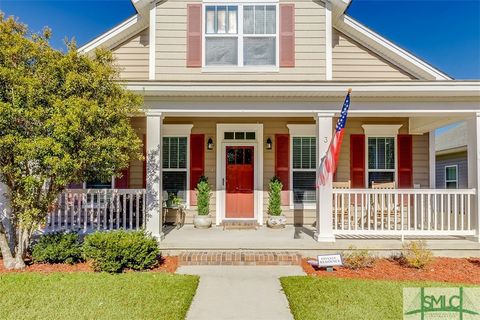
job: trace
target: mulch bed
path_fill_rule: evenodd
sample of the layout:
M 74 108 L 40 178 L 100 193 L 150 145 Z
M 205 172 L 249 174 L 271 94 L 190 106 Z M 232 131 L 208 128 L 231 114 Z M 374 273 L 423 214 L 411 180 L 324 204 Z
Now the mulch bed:
M 2 259 L 0 259 L 0 273 L 25 272 L 53 273 L 58 272 L 72 273 L 77 272 L 94 272 L 93 269 L 89 263 L 78 263 L 73 265 L 65 264 L 34 264 L 30 261 L 26 261 L 27 267 L 23 270 L 5 270 Z M 158 266 L 149 271 L 152 272 L 162 272 L 175 273 L 178 266 L 178 258 L 173 256 L 166 256 L 160 258 Z
M 399 262 L 392 259 L 380 259 L 376 261 L 373 267 L 364 269 L 354 270 L 343 267 L 335 267 L 333 272 L 328 272 L 324 269 L 317 269 L 310 265 L 307 261 L 313 259 L 302 259 L 302 266 L 304 271 L 309 275 L 324 277 L 332 277 L 379 280 L 420 281 L 418 280 L 458 283 L 480 284 L 480 258 L 442 258 L 438 257 L 424 269 L 416 269 L 401 265 Z

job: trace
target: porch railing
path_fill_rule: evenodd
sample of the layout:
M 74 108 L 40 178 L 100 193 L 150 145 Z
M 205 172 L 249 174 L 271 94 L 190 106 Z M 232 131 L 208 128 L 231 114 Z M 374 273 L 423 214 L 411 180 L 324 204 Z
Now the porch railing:
M 55 209 L 49 214 L 46 227 L 48 231 L 71 230 L 89 232 L 97 230 L 130 229 L 139 229 L 143 227 L 145 223 L 145 189 L 68 189 L 59 196 L 58 203 Z
M 333 189 L 333 228 L 335 234 L 372 235 L 473 235 L 475 232 L 473 202 L 476 193 L 475 189 L 384 189 Z

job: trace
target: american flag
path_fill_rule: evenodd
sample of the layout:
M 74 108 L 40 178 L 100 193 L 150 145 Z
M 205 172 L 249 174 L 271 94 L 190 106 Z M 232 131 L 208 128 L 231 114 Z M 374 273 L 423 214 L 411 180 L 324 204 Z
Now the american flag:
M 337 122 L 334 135 L 328 149 L 326 155 L 322 159 L 320 167 L 320 173 L 318 179 L 320 185 L 325 185 L 328 179 L 329 175 L 334 173 L 336 169 L 338 163 L 338 159 L 343 138 L 344 134 L 344 129 L 346 124 L 348 112 L 350 105 L 350 94 L 351 90 L 350 88 L 347 94 L 341 111 L 341 115 Z

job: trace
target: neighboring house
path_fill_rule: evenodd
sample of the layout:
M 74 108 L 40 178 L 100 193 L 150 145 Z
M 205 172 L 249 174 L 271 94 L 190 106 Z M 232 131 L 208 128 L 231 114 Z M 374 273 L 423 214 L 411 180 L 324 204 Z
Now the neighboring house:
M 436 136 L 436 188 L 461 189 L 467 188 L 468 184 L 468 167 L 467 134 L 467 124 L 463 122 L 449 129 Z
M 114 52 L 126 88 L 144 96 L 143 115 L 132 117 L 132 124 L 145 143 L 146 162 L 133 161 L 121 180 L 88 184 L 83 187 L 102 187 L 96 190 L 72 190 L 58 213 L 53 214 L 49 223 L 55 228 L 69 226 L 68 217 L 72 215 L 73 225 L 85 228 L 129 228 L 143 225 L 156 236 L 163 237 L 162 203 L 172 194 L 181 198 L 187 208 L 186 223 L 191 223 L 196 210 L 194 190 L 199 177 L 205 174 L 213 189 L 211 213 L 216 225 L 233 220 L 255 222 L 263 226 L 267 217 L 268 181 L 278 175 L 284 186 L 282 198 L 283 210 L 289 224 L 315 225 L 317 241 L 334 241 L 336 235 L 478 235 L 478 197 L 480 128 L 479 81 L 457 81 L 353 19 L 344 13 L 350 0 L 271 0 L 225 1 L 173 0 L 159 1 L 131 0 L 138 13 L 80 48 L 85 55 L 102 46 Z M 469 188 L 446 192 L 435 190 L 435 129 L 465 119 L 472 133 L 468 148 L 471 152 Z M 352 89 L 352 101 L 337 172 L 327 185 L 316 189 L 319 161 L 327 150 L 348 87 Z M 98 195 L 82 204 L 83 199 L 93 193 Z M 82 209 L 78 211 L 68 209 L 79 204 Z

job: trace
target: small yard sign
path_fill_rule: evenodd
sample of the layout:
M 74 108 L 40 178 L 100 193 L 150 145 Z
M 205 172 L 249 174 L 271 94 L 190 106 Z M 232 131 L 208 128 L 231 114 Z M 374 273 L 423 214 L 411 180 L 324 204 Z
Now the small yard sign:
M 342 258 L 340 254 L 327 254 L 325 255 L 318 255 L 317 260 L 318 258 L 318 267 L 321 268 L 327 268 L 327 271 L 333 271 L 333 267 L 336 266 L 342 266 L 343 264 Z

